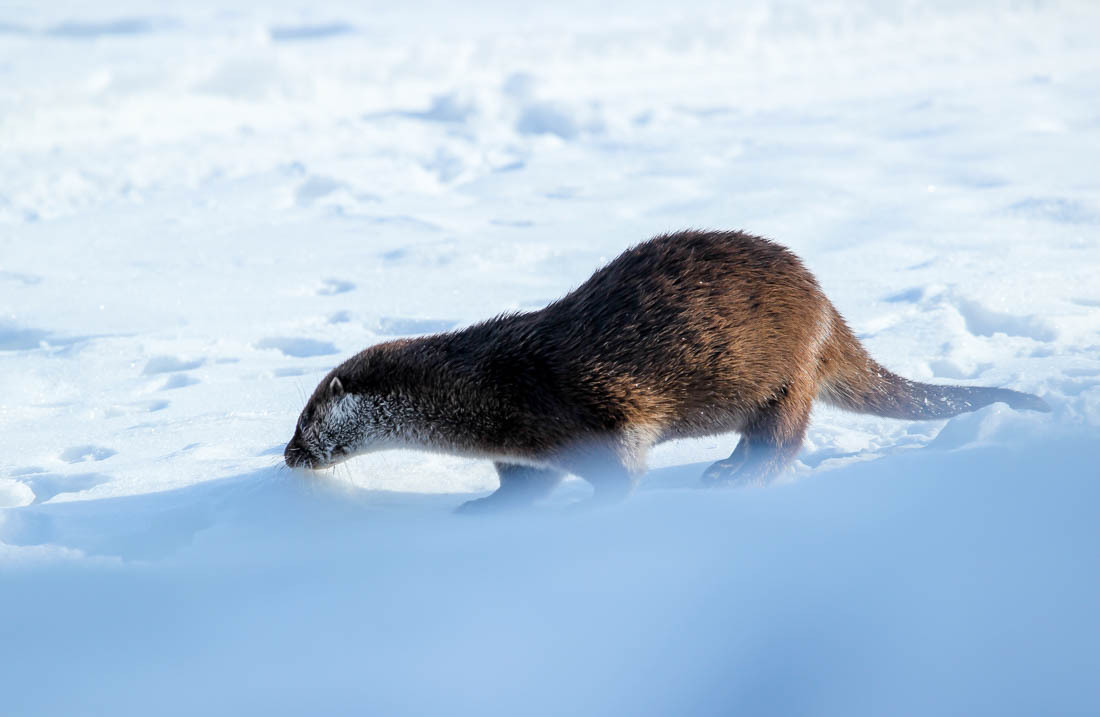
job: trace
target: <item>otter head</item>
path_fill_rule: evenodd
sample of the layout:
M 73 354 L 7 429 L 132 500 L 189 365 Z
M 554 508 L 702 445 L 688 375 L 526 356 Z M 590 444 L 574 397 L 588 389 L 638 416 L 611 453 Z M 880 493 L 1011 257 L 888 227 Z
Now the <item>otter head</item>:
M 325 468 L 334 465 L 370 448 L 369 416 L 364 415 L 363 402 L 359 396 L 345 390 L 344 382 L 333 372 L 321 382 L 300 414 L 293 437 L 287 445 L 284 454 L 286 464 L 291 467 Z
M 360 454 L 390 448 L 422 446 L 424 435 L 430 435 L 431 413 L 425 413 L 416 386 L 410 386 L 410 359 L 405 350 L 414 343 L 408 340 L 398 340 L 368 348 L 335 368 L 320 382 L 300 414 L 294 434 L 283 454 L 289 467 L 326 468 Z M 417 381 L 420 374 L 413 372 Z

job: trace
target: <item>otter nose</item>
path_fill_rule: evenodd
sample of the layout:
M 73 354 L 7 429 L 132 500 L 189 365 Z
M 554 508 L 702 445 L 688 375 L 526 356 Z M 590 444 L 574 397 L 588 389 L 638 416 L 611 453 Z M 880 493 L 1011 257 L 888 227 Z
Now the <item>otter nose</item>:
M 308 465 L 308 454 L 292 441 L 286 445 L 284 453 L 285 464 L 292 468 Z

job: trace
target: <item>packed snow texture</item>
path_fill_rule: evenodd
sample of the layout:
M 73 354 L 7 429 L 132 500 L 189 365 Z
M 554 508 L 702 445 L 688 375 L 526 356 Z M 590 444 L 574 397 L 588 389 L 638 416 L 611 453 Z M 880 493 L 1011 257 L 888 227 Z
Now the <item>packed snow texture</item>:
M 80 3 L 15 1 L 0 6 L 0 709 L 4 715 L 137 714 L 813 714 L 817 715 L 1100 713 L 1100 539 L 1097 449 L 1100 426 L 1100 6 L 1093 2 L 607 3 L 402 2 Z M 453 507 L 495 486 L 488 462 L 411 452 L 372 454 L 316 475 L 281 468 L 281 452 L 307 395 L 330 367 L 373 342 L 459 328 L 501 312 L 535 309 L 560 296 L 633 242 L 684 227 L 743 229 L 779 240 L 801 255 L 876 359 L 912 380 L 1007 387 L 1044 395 L 1053 414 L 1016 413 L 1001 404 L 946 421 L 908 423 L 818 408 L 796 468 L 774 487 L 730 492 L 695 490 L 702 468 L 732 451 L 736 435 L 662 445 L 636 496 L 604 511 L 571 511 L 589 488 L 574 480 L 532 513 L 485 520 L 452 515 Z

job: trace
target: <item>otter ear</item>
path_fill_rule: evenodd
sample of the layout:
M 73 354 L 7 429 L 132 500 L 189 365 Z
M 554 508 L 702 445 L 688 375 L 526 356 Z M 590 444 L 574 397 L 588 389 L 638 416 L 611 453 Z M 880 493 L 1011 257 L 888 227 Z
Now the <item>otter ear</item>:
M 331 397 L 337 399 L 343 396 L 345 392 L 343 385 L 338 377 L 334 377 L 329 385 L 329 392 Z

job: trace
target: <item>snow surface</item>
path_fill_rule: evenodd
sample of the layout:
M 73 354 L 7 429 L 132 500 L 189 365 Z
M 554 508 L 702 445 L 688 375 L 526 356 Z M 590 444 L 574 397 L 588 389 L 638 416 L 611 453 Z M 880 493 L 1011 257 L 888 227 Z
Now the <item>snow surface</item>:
M 0 710 L 4 715 L 139 714 L 1095 714 L 1100 712 L 1100 538 L 1096 452 L 1100 427 L 1100 7 L 1095 2 L 606 3 L 400 2 L 78 3 L 17 1 L 0 7 Z M 302 401 L 329 367 L 375 341 L 459 327 L 503 311 L 537 308 L 568 290 L 633 242 L 680 227 L 742 228 L 780 240 L 801 254 L 878 360 L 914 380 L 1012 387 L 1046 396 L 1052 415 L 1019 414 L 999 405 L 945 422 L 911 423 L 818 409 L 797 468 L 780 486 L 732 493 L 694 490 L 701 468 L 731 451 L 737 436 L 662 445 L 638 494 L 622 505 L 593 513 L 563 510 L 589 490 L 575 480 L 533 514 L 472 521 L 449 511 L 495 483 L 488 463 L 419 453 L 373 454 L 316 476 L 278 467 Z

